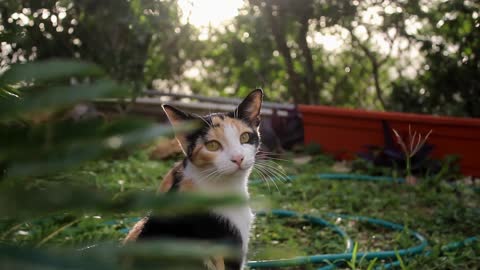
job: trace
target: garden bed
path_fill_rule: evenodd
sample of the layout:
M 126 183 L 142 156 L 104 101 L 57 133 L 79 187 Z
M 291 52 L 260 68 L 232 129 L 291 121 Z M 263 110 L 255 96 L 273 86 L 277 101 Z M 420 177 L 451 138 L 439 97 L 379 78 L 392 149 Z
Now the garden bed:
M 477 156 L 480 151 L 480 119 L 461 118 L 425 115 L 403 113 L 379 112 L 338 108 L 323 106 L 315 106 L 301 105 L 299 108 L 303 116 L 305 143 L 315 142 L 321 145 L 325 151 L 342 159 L 352 159 L 368 145 L 384 145 L 383 136 L 382 121 L 386 121 L 391 127 L 404 134 L 408 132 L 409 126 L 423 134 L 433 131 L 429 139 L 429 143 L 435 146 L 432 153 L 434 157 L 442 158 L 447 155 L 456 155 L 460 157 L 460 165 L 462 173 L 466 175 L 480 176 L 480 161 Z

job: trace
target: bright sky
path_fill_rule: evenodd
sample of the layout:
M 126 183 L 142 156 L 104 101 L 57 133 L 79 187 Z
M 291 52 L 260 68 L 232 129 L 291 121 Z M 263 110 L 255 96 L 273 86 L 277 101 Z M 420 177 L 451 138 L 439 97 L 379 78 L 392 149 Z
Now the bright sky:
M 185 24 L 188 21 L 200 29 L 200 39 L 209 39 L 207 26 L 217 27 L 238 15 L 238 11 L 244 4 L 244 0 L 177 0 L 182 12 L 182 20 Z M 322 31 L 321 33 L 311 28 L 307 40 L 311 46 L 317 46 L 321 45 L 326 51 L 341 51 L 345 41 L 349 34 L 336 28 L 337 32 Z M 362 21 L 374 24 L 381 24 L 382 19 L 379 14 L 380 7 L 373 7 L 366 10 L 362 17 Z M 388 45 L 379 35 L 373 37 L 379 51 L 386 53 L 388 50 Z M 363 33 L 357 33 L 360 37 L 364 35 Z
M 183 14 L 182 18 L 183 22 L 187 22 L 187 19 L 192 24 L 199 28 L 203 28 L 209 26 L 216 27 L 238 15 L 238 9 L 241 8 L 244 2 L 243 0 L 179 0 L 178 2 Z M 331 51 L 338 50 L 342 44 L 340 37 L 332 35 L 323 35 L 317 32 L 310 41 L 314 41 L 315 43 L 323 45 L 325 49 Z M 201 39 L 209 38 L 205 33 L 201 32 Z
M 226 21 L 235 17 L 238 13 L 238 9 L 242 7 L 244 0 L 179 0 L 178 3 L 183 13 L 182 19 L 186 22 L 188 18 L 190 23 L 198 27 L 206 27 L 210 25 L 213 27 L 217 27 Z

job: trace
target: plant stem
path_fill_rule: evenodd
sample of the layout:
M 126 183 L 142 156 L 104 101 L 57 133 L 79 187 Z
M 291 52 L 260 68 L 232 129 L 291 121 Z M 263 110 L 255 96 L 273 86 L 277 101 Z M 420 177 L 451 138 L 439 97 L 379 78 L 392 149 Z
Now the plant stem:
M 410 155 L 407 154 L 406 157 L 406 168 L 407 176 L 411 176 L 412 175 L 411 172 L 411 159 Z
M 66 224 L 53 232 L 39 242 L 36 246 L 37 248 L 41 246 L 52 238 L 65 229 L 73 225 L 81 220 L 82 219 L 78 218 Z

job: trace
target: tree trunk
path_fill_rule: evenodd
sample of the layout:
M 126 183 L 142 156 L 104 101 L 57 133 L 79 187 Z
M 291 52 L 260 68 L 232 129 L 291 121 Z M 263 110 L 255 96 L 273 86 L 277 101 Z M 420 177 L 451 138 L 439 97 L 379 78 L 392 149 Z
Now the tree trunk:
M 288 79 L 288 89 L 293 98 L 295 105 L 303 101 L 301 94 L 301 88 L 300 84 L 299 75 L 295 72 L 294 67 L 293 60 L 291 56 L 290 49 L 287 44 L 286 38 L 283 27 L 282 28 L 280 19 L 282 18 L 278 19 L 279 16 L 273 14 L 273 7 L 271 1 L 265 1 L 266 4 L 264 10 L 265 15 L 269 20 L 273 36 L 277 47 L 284 60 L 287 69 Z
M 300 20 L 300 29 L 297 38 L 297 42 L 302 53 L 302 55 L 305 61 L 305 78 L 306 92 L 305 94 L 308 98 L 308 103 L 313 104 L 318 103 L 318 95 L 315 94 L 319 91 L 317 84 L 314 67 L 312 54 L 307 42 L 307 38 L 308 30 L 309 26 L 308 21 L 313 10 L 309 4 L 306 8 L 305 13 L 302 14 Z

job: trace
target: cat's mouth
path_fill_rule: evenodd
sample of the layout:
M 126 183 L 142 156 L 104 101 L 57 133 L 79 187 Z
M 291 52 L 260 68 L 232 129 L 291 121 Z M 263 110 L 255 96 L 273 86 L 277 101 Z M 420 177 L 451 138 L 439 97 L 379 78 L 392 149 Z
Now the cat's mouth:
M 238 166 L 233 169 L 232 170 L 230 174 L 244 173 L 246 171 L 251 168 L 251 166 L 243 165 L 242 166 Z

